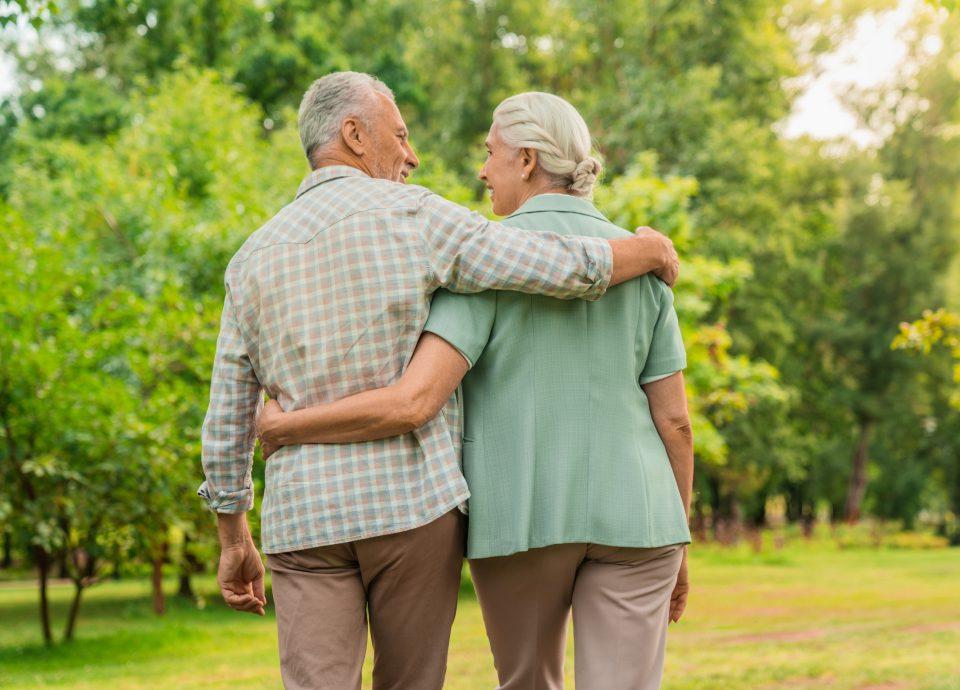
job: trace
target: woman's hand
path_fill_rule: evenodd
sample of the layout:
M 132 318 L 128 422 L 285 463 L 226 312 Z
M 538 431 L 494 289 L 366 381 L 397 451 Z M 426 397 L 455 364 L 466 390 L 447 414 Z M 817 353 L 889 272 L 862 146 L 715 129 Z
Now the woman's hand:
M 275 399 L 269 399 L 258 411 L 256 418 L 256 429 L 265 461 L 282 446 L 277 439 L 278 427 L 285 413 L 279 404 Z
M 679 621 L 684 612 L 686 606 L 689 589 L 689 579 L 687 565 L 687 547 L 683 546 L 684 551 L 676 583 L 671 595 L 669 617 L 670 621 L 675 623 Z

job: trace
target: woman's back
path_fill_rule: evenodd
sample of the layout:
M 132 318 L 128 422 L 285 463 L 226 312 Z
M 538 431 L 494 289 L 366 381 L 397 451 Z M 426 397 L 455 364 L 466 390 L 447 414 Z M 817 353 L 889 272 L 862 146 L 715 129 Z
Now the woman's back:
M 474 295 L 436 294 L 426 328 L 454 344 L 473 365 L 463 381 L 464 414 L 464 471 L 471 491 L 468 554 L 472 558 L 504 555 L 551 544 L 574 542 L 653 547 L 689 541 L 686 519 L 666 452 L 652 421 L 641 383 L 685 368 L 685 358 L 669 288 L 650 275 L 612 288 L 598 302 L 564 301 L 513 292 L 491 292 Z M 628 234 L 605 219 L 587 200 L 567 195 L 543 194 L 532 198 L 506 220 L 507 224 L 532 230 L 547 228 L 562 234 L 613 237 Z

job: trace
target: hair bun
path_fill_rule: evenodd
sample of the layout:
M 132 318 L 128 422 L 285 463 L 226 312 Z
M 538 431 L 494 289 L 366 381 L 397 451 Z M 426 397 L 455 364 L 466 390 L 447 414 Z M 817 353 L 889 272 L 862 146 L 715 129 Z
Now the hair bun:
M 589 155 L 578 163 L 573 173 L 573 180 L 570 186 L 571 190 L 577 192 L 590 192 L 602 168 L 600 161 L 594 157 Z

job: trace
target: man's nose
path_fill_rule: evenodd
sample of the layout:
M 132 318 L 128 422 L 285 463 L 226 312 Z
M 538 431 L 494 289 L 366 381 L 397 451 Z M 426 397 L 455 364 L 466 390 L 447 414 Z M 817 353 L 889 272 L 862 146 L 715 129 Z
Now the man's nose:
M 478 175 L 478 179 L 483 180 L 481 181 L 486 181 L 487 177 L 486 170 L 486 165 L 484 164 L 479 171 Z
M 407 147 L 407 152 L 406 161 L 408 165 L 412 168 L 417 168 L 419 165 L 419 160 L 412 148 L 408 143 Z

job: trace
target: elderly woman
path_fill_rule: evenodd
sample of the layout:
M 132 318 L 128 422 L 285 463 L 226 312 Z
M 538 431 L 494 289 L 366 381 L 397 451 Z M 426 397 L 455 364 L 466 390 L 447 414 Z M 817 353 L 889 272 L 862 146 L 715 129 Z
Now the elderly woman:
M 320 406 L 286 413 L 270 402 L 260 421 L 268 452 L 277 445 L 368 440 L 411 431 L 438 413 L 461 381 L 464 413 L 463 468 L 470 490 L 467 553 L 502 689 L 562 688 L 567 620 L 573 611 L 577 690 L 655 689 L 660 684 L 668 619 L 678 620 L 686 603 L 687 518 L 693 473 L 693 450 L 682 373 L 686 360 L 670 289 L 650 274 L 613 288 L 599 302 L 565 301 L 511 292 L 491 292 L 469 295 L 437 292 L 419 345 L 402 378 L 393 385 Z M 494 211 L 514 227 L 611 238 L 628 233 L 607 220 L 589 201 L 601 165 L 591 154 L 591 136 L 581 115 L 564 99 L 544 93 L 525 93 L 508 98 L 496 108 L 487 142 L 488 157 L 479 175 L 491 192 Z

